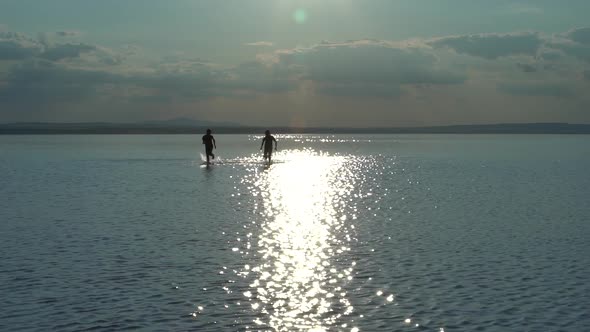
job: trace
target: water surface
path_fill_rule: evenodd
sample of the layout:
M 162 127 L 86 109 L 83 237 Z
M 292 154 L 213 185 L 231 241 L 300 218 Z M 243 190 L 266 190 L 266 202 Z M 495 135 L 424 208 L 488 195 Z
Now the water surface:
M 0 305 L 0 329 L 13 331 L 82 330 L 211 331 L 282 330 L 339 331 L 583 331 L 590 325 L 589 246 L 590 136 L 531 135 L 278 135 L 279 149 L 271 166 L 263 164 L 259 150 L 261 137 L 238 135 L 216 135 L 218 162 L 209 168 L 202 166 L 200 136 L 183 135 L 87 136 L 0 136 Z

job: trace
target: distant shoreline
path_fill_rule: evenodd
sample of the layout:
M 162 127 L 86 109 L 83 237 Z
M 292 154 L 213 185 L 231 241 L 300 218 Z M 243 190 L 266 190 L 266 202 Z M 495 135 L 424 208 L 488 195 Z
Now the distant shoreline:
M 290 127 L 267 127 L 232 126 L 189 126 L 167 125 L 124 124 L 110 123 L 12 123 L 8 124 L 0 124 L 0 135 L 59 135 L 70 134 L 74 135 L 91 134 L 183 134 L 202 134 L 209 127 L 217 134 L 260 134 L 269 128 L 274 132 L 280 134 L 300 133 L 305 134 L 590 134 L 590 124 L 546 123 L 534 123 L 471 125 L 460 125 L 417 127 L 364 128 Z

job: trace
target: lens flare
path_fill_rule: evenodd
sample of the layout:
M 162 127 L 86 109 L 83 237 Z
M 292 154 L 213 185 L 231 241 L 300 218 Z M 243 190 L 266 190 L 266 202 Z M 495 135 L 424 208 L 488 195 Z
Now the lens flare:
M 306 22 L 308 16 L 305 10 L 300 8 L 300 9 L 295 10 L 294 14 L 293 12 L 293 17 L 294 21 L 298 24 L 302 24 Z

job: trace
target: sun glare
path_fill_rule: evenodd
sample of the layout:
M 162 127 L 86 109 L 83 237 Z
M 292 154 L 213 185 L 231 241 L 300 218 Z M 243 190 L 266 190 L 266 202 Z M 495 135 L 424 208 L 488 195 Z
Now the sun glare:
M 342 286 L 352 279 L 353 263 L 346 266 L 335 264 L 337 257 L 349 249 L 346 239 L 350 239 L 345 222 L 347 217 L 341 213 L 341 208 L 352 187 L 353 176 L 343 169 L 344 157 L 330 156 L 304 151 L 290 151 L 282 154 L 283 162 L 276 163 L 259 176 L 256 185 L 261 196 L 264 218 L 263 230 L 258 245 L 262 263 L 251 270 L 259 275 L 249 287 L 260 304 L 256 307 L 267 319 L 260 322 L 275 330 L 295 330 L 326 331 L 342 317 L 352 313 L 353 309 Z M 343 310 L 333 310 L 337 307 Z

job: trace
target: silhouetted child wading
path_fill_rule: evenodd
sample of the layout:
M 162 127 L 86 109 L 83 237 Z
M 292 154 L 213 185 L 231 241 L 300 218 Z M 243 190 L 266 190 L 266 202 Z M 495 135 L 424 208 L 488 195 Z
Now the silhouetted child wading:
M 211 134 L 211 130 L 207 129 L 206 133 L 207 134 L 202 137 L 202 141 L 205 146 L 206 154 L 206 161 L 208 165 L 210 162 L 209 156 L 210 158 L 210 155 L 212 159 L 216 159 L 212 151 L 213 151 L 214 147 L 216 150 L 216 143 L 214 138 Z
M 260 149 L 262 150 L 263 146 L 264 148 L 264 159 L 267 159 L 269 163 L 271 162 L 272 148 L 272 143 L 274 140 L 275 146 L 275 152 L 277 149 L 277 140 L 271 135 L 269 130 L 265 130 L 265 136 L 262 141 Z

